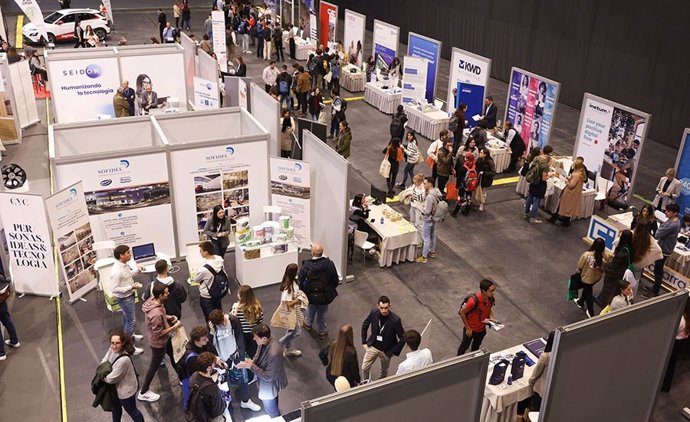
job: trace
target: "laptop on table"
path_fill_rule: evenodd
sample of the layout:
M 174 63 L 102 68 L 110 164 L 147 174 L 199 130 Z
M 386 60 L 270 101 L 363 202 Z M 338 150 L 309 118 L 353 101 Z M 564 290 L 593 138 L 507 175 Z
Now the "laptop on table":
M 136 246 L 132 246 L 132 251 L 133 259 L 137 266 L 145 267 L 151 265 L 155 264 L 157 257 L 155 250 L 154 242 Z

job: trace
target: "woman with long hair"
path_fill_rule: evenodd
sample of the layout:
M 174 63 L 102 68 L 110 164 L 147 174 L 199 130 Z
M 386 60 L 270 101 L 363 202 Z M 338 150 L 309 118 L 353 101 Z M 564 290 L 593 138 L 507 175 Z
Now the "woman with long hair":
M 226 216 L 224 208 L 220 205 L 216 205 L 213 209 L 211 218 L 208 219 L 203 232 L 211 242 L 213 244 L 214 254 L 223 258 L 229 245 L 229 235 L 231 231 L 231 225 L 230 218 Z
M 134 422 L 144 422 L 143 414 L 137 409 L 136 400 L 136 396 L 138 388 L 137 373 L 131 358 L 135 350 L 133 343 L 132 338 L 121 329 L 116 329 L 109 332 L 110 347 L 101 362 L 109 361 L 112 366 L 112 371 L 103 379 L 106 383 L 115 385 L 117 392 L 116 402 L 113 403 L 112 418 L 113 422 L 120 422 L 122 418 L 122 412 L 123 408 L 130 416 Z
M 100 42 L 100 38 L 95 33 L 90 25 L 87 25 L 84 33 L 84 37 L 86 42 L 86 46 L 90 48 L 93 48 L 98 46 Z
M 292 263 L 287 266 L 279 287 L 281 294 L 281 304 L 285 306 L 289 309 L 295 309 L 297 314 L 297 322 L 294 329 L 288 329 L 285 335 L 279 339 L 280 344 L 284 347 L 284 355 L 297 357 L 302 355 L 302 351 L 292 348 L 292 342 L 301 332 L 301 328 L 303 317 L 299 306 L 300 302 L 297 298 L 297 293 L 299 287 L 296 281 L 298 270 L 297 264 Z
M 635 215 L 631 223 L 630 229 L 633 230 L 635 229 L 637 225 L 639 220 L 643 218 L 650 223 L 650 231 L 652 236 L 655 235 L 658 228 L 658 224 L 654 215 L 654 207 L 649 204 L 644 204 L 637 215 Z
M 607 304 L 610 308 L 610 312 L 611 311 L 622 309 L 632 304 L 633 294 L 633 288 L 631 283 L 624 279 L 620 279 L 615 289 L 612 293 L 609 299 Z
M 394 188 L 395 186 L 395 182 L 399 168 L 399 162 L 403 160 L 404 156 L 403 150 L 400 144 L 401 140 L 398 138 L 392 138 L 382 152 L 385 156 L 391 166 L 389 176 L 387 180 L 387 196 L 392 198 L 395 194 Z
M 594 317 L 592 288 L 601 278 L 604 272 L 606 263 L 604 258 L 605 244 L 603 238 L 596 238 L 587 252 L 583 252 L 578 261 L 577 268 L 581 275 L 582 283 L 582 294 L 580 298 L 574 299 L 575 304 L 581 309 L 586 305 L 586 313 L 588 318 Z
M 645 218 L 640 218 L 633 232 L 633 237 L 632 241 L 633 247 L 633 263 L 635 267 L 635 277 L 638 285 L 642 275 L 643 269 L 663 257 L 663 253 L 655 238 L 651 234 L 651 222 Z M 637 286 L 633 286 L 635 291 Z
M 397 186 L 404 189 L 409 175 L 411 180 L 414 175 L 414 169 L 418 161 L 420 153 L 417 140 L 414 131 L 411 130 L 406 133 L 406 140 L 407 142 L 404 148 L 404 151 L 407 156 L 407 161 L 404 168 L 403 175 L 403 181 Z
M 354 387 L 361 382 L 357 352 L 353 338 L 353 330 L 351 325 L 343 325 L 340 329 L 337 339 L 328 343 L 319 353 L 319 357 L 326 368 L 326 377 L 329 383 L 335 388 L 335 380 L 341 376 L 345 377 L 349 383 L 350 387 Z
M 234 303 L 231 309 L 231 314 L 237 317 L 240 322 L 245 342 L 245 347 L 247 356 L 253 358 L 257 350 L 257 345 L 253 337 L 252 330 L 255 326 L 263 322 L 264 316 L 262 306 L 257 299 L 253 290 L 249 285 L 244 285 L 239 288 L 237 296 L 238 301 Z
M 289 110 L 287 109 L 283 111 L 283 116 L 281 122 L 281 158 L 289 158 L 292 152 L 293 142 L 292 136 L 294 129 L 294 123 Z
M 564 227 L 569 226 L 572 219 L 576 218 L 579 214 L 582 196 L 582 187 L 587 178 L 583 163 L 576 159 L 573 165 L 573 169 L 572 173 L 567 179 L 565 187 L 561 193 L 559 204 L 557 210 L 548 221 L 553 224 L 560 220 Z
M 630 229 L 621 231 L 612 257 L 606 266 L 601 290 L 595 299 L 596 303 L 602 308 L 605 307 L 612 293 L 616 290 L 619 280 L 623 279 L 626 271 L 631 265 L 633 261 L 633 234 Z
M 464 162 L 464 158 L 467 152 L 473 153 L 475 160 L 479 157 L 479 149 L 477 148 L 476 139 L 472 137 L 470 137 L 466 140 L 465 144 L 459 147 L 455 155 L 456 161 L 461 166 Z
M 465 113 L 468 107 L 465 103 L 460 103 L 458 107 L 454 112 L 451 120 L 457 119 L 457 125 L 453 133 L 453 155 L 456 155 L 458 149 L 461 145 L 463 137 L 463 132 L 465 128 Z

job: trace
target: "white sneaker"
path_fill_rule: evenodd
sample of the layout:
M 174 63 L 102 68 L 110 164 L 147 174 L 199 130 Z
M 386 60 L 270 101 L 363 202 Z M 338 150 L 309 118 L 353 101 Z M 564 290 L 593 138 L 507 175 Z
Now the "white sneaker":
M 142 341 L 144 338 L 144 336 L 139 334 L 133 334 L 132 337 L 134 341 Z
M 292 348 L 290 349 L 286 349 L 284 352 L 284 356 L 288 357 L 298 357 L 302 355 L 302 353 L 301 351 L 297 349 Z
M 7 339 L 6 341 L 5 339 L 5 344 L 10 347 L 13 348 L 20 348 L 20 342 L 18 342 L 15 344 L 11 343 L 11 340 Z
M 137 398 L 138 400 L 142 401 L 155 402 L 155 401 L 159 400 L 160 397 L 161 396 L 151 391 L 147 391 L 146 393 L 138 393 Z
M 143 348 L 135 347 L 134 355 L 136 356 L 139 355 L 143 354 L 144 350 Z
M 0 361 L 3 361 L 7 359 L 7 355 L 5 354 L 6 355 L 1 355 L 0 357 Z
M 245 408 L 255 412 L 261 411 L 261 407 L 257 404 L 253 402 L 252 402 L 250 398 L 247 402 L 241 402 L 240 405 L 241 408 Z

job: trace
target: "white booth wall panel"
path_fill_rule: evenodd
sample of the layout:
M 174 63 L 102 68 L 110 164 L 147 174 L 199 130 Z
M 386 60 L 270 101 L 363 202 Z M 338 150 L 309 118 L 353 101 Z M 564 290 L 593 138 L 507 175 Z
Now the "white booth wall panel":
M 312 228 L 311 232 L 312 242 L 317 242 L 323 246 L 325 255 L 329 256 L 334 263 L 342 280 L 347 275 L 347 264 L 346 256 L 347 248 L 348 190 L 348 179 L 349 163 L 324 142 L 310 132 L 306 130 L 303 133 L 303 159 L 311 165 L 312 212 Z
M 147 147 L 163 144 L 158 138 L 154 139 L 149 117 L 137 117 L 123 121 L 103 121 L 96 123 L 89 123 L 66 127 L 59 125 L 55 125 L 53 130 L 56 158 L 63 158 L 87 154 L 126 151 L 136 148 Z
M 194 99 L 193 92 L 193 87 L 194 85 L 193 80 L 196 73 L 195 69 L 196 53 L 196 44 L 192 39 L 183 32 L 180 35 L 180 45 L 184 48 L 183 52 L 185 67 L 186 78 L 185 79 L 185 83 L 187 91 L 187 99 L 188 109 L 190 104 L 193 104 Z
M 198 76 L 206 80 L 217 82 L 219 73 L 218 66 L 218 62 L 212 57 L 208 54 L 202 50 L 198 55 L 199 67 L 199 74 Z
M 239 113 L 226 113 L 221 115 L 215 114 L 204 115 L 195 113 L 187 113 L 179 115 L 160 115 L 155 117 L 158 124 L 168 142 L 172 145 L 180 144 L 188 142 L 199 142 L 208 140 L 229 139 L 247 135 L 241 131 L 244 125 L 241 124 L 241 117 Z M 250 134 L 261 134 L 260 130 Z
M 157 94 L 159 100 L 166 98 L 179 98 L 181 110 L 187 110 L 186 93 L 185 77 L 184 58 L 180 49 L 179 53 L 171 52 L 147 55 L 121 55 L 119 60 L 122 79 L 129 80 L 130 86 L 137 92 L 137 102 L 141 93 L 144 89 L 144 85 L 147 80 L 152 84 L 152 88 Z
M 277 101 L 256 84 L 252 83 L 250 89 L 251 113 L 258 122 L 270 133 L 271 139 L 269 154 L 275 156 L 280 156 L 280 103 Z
M 22 61 L 9 66 L 15 102 L 15 111 L 19 121 L 19 125 L 22 129 L 40 121 L 38 114 L 30 69 L 26 61 Z
M 138 155 L 129 155 L 124 152 L 120 156 L 66 164 L 55 163 L 57 188 L 58 190 L 82 180 L 95 241 L 111 240 L 118 244 L 138 245 L 153 242 L 157 251 L 174 257 L 176 247 L 173 232 L 172 209 L 166 156 L 165 152 L 160 152 Z

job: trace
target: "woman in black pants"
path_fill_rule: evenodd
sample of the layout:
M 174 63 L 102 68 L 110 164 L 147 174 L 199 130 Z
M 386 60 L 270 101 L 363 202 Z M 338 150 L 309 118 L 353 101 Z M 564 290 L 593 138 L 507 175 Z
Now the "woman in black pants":
M 395 193 L 394 189 L 400 162 L 403 160 L 403 151 L 400 145 L 400 138 L 392 138 L 384 150 L 381 152 L 385 155 L 391 166 L 389 176 L 387 180 L 387 189 L 388 187 L 387 196 L 389 197 L 393 197 Z
M 228 237 L 231 231 L 231 225 L 230 218 L 226 217 L 224 208 L 220 205 L 216 205 L 213 209 L 212 216 L 208 219 L 204 229 L 204 233 L 213 245 L 215 255 L 222 257 L 224 256 L 229 245 L 229 239 Z
M 604 272 L 606 263 L 604 259 L 605 241 L 601 238 L 596 238 L 588 251 L 581 255 L 578 261 L 577 268 L 581 275 L 582 283 L 582 294 L 580 298 L 574 299 L 575 304 L 581 309 L 586 305 L 586 312 L 589 319 L 595 315 L 593 309 L 593 296 L 592 292 L 594 284 L 600 281 Z

